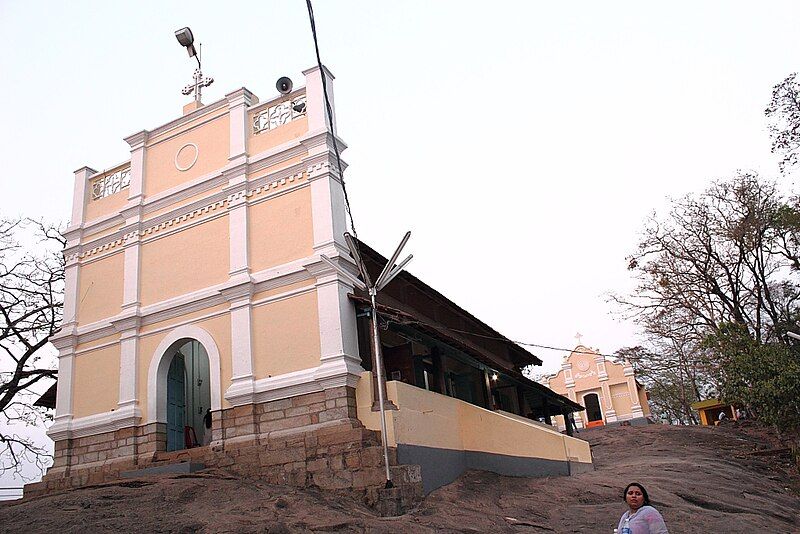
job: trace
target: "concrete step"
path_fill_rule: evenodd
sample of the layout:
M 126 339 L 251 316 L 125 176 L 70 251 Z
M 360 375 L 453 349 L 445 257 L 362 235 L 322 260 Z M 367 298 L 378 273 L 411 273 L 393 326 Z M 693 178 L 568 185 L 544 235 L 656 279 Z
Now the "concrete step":
M 196 472 L 205 469 L 204 464 L 189 462 L 176 463 L 161 465 L 129 471 L 120 472 L 120 476 L 124 478 L 134 478 L 167 474 L 183 474 Z

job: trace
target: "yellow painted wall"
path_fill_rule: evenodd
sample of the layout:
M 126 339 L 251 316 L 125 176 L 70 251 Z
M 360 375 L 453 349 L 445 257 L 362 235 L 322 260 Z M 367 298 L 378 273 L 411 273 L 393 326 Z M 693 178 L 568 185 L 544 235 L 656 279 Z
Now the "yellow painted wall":
M 526 457 L 534 457 L 555 460 L 566 460 L 566 455 L 563 437 L 536 427 L 535 425 L 527 425 L 500 414 L 479 408 L 471 404 L 462 401 L 459 412 L 463 446 L 465 450 Z
M 123 295 L 123 285 L 124 255 L 121 251 L 99 259 L 81 264 L 79 269 L 78 312 L 78 324 L 84 325 L 115 316 L 120 312 Z
M 550 379 L 548 387 L 553 390 L 563 395 L 566 395 L 566 389 L 565 375 L 563 369 L 557 373 L 557 375 Z
M 314 283 L 314 280 L 305 280 L 270 289 L 256 293 L 252 297 L 252 301 L 256 302 L 260 300 L 305 288 L 313 287 Z
M 254 307 L 252 311 L 253 334 L 252 341 L 255 379 L 259 379 L 319 366 L 321 353 L 319 331 L 319 324 L 316 291 L 310 292 Z
M 570 460 L 585 463 L 593 463 L 591 451 L 588 443 L 575 437 L 563 436 L 567 449 L 567 453 Z
M 76 346 L 75 352 L 78 353 L 84 351 L 110 343 L 114 343 L 119 341 L 120 335 L 115 333 L 115 334 L 80 344 Z
M 130 188 L 123 189 L 116 193 L 96 200 L 91 200 L 91 191 L 93 180 L 87 182 L 86 191 L 86 204 L 84 214 L 84 220 L 88 222 L 108 214 L 117 213 L 127 204 Z
M 250 206 L 248 211 L 250 267 L 252 271 L 257 272 L 261 270 L 311 255 L 313 251 L 313 235 L 311 205 L 311 189 L 307 186 Z
M 618 417 L 631 414 L 632 410 L 632 403 L 627 382 L 624 383 L 612 384 L 609 389 L 611 394 L 613 407 Z
M 220 312 L 227 313 L 229 309 L 229 303 L 224 303 L 169 319 L 155 323 L 146 325 L 139 328 L 142 335 L 153 333 L 164 328 L 175 327 L 188 323 L 193 323 L 198 319 L 211 314 L 215 314 Z
M 253 118 L 255 114 L 249 111 L 248 116 L 248 154 L 254 155 L 272 148 L 302 136 L 308 131 L 308 125 L 307 118 L 303 117 L 295 120 L 271 130 L 264 131 L 256 135 L 253 134 Z
M 225 113 L 206 123 L 162 141 L 158 139 L 149 141 L 146 147 L 145 180 L 144 188 L 146 196 L 151 196 L 214 171 L 218 171 L 228 163 L 229 151 L 230 127 L 229 114 Z M 196 163 L 188 171 L 180 171 L 176 168 L 175 159 L 177 153 L 186 143 L 194 143 L 198 148 L 198 157 Z
M 141 264 L 140 297 L 143 306 L 188 293 L 221 283 L 228 279 L 229 263 L 229 232 L 227 214 L 188 228 L 186 221 L 177 232 L 144 243 L 141 248 Z
M 162 208 L 153 211 L 146 214 L 143 219 L 145 228 L 147 227 L 147 223 L 161 215 L 177 208 L 191 204 L 203 198 L 210 197 L 216 193 L 220 192 L 223 189 L 224 185 L 218 186 L 189 197 L 183 200 L 171 203 Z M 181 215 L 186 212 L 178 212 Z
M 270 166 L 259 170 L 248 177 L 248 179 L 253 180 L 260 178 L 289 167 L 302 161 L 304 157 L 306 157 L 307 153 L 306 153 L 292 157 Z M 268 177 L 268 184 L 271 181 Z
M 120 347 L 119 344 L 83 353 L 75 356 L 73 372 L 73 415 L 77 418 L 110 411 L 117 408 L 119 397 Z
M 591 463 L 591 454 L 588 442 L 562 435 L 533 421 L 526 421 L 516 415 L 486 410 L 454 398 L 434 393 L 397 381 L 389 381 L 387 385 L 387 394 L 400 410 L 387 412 L 387 434 L 391 447 L 399 443 L 454 450 L 465 450 L 562 461 L 569 460 Z M 367 372 L 361 374 L 356 393 L 358 417 L 368 429 L 380 429 L 379 412 L 371 412 L 371 373 Z

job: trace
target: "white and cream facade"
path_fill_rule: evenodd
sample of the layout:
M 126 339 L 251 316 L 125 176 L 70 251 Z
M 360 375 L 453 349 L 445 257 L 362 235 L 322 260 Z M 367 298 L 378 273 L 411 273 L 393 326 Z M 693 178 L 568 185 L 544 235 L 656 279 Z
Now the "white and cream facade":
M 634 370 L 629 361 L 612 361 L 601 354 L 598 350 L 579 344 L 563 359 L 560 370 L 554 374 L 543 378 L 541 382 L 556 392 L 583 406 L 585 410 L 576 415 L 575 422 L 578 429 L 627 422 L 631 424 L 645 424 L 650 414 L 646 391 L 636 380 Z M 555 420 L 558 429 L 565 429 L 564 417 L 558 415 Z
M 305 86 L 263 102 L 243 87 L 208 105 L 187 105 L 182 116 L 164 125 L 129 136 L 130 160 L 100 172 L 85 166 L 76 172 L 71 222 L 66 231 L 66 289 L 63 327 L 51 340 L 58 350 L 59 370 L 54 421 L 47 434 L 55 441 L 55 461 L 41 483 L 25 487 L 28 495 L 112 479 L 122 474 L 187 459 L 280 483 L 362 491 L 372 503 L 386 481 L 370 376 L 372 358 L 370 344 L 359 340 L 358 298 L 351 283 L 319 258 L 324 254 L 352 273 L 357 272 L 344 241 L 347 211 L 334 148 L 347 148 L 336 135 L 335 111 L 327 118 L 323 82 L 333 107 L 333 77 L 325 67 L 305 70 Z M 391 471 L 404 500 L 416 498 L 422 492 L 421 462 L 439 484 L 451 480 L 469 466 L 494 466 L 499 458 L 512 458 L 508 468 L 524 474 L 568 474 L 592 467 L 588 444 L 514 416 L 488 416 L 501 399 L 518 410 L 551 409 L 532 401 L 542 398 L 561 407 L 554 394 L 525 397 L 516 366 L 536 358 L 514 347 L 497 360 L 517 382 L 502 378 L 492 386 L 487 379 L 492 362 L 446 369 L 432 360 L 448 354 L 487 356 L 469 343 L 456 350 L 406 328 L 383 342 L 398 351 L 407 345 L 425 349 L 425 354 L 408 353 L 408 360 L 439 380 L 439 392 L 397 385 L 387 388 L 396 409 L 390 419 Z M 388 303 L 423 302 L 424 313 L 453 317 L 489 328 L 410 275 Z M 472 369 L 487 408 L 445 396 L 445 378 L 465 369 Z M 439 406 L 438 424 L 424 416 L 425 433 L 404 423 L 416 420 L 418 407 Z M 510 440 L 481 438 L 504 425 L 530 438 Z M 482 421 L 487 431 L 472 432 L 472 419 Z M 452 469 L 434 474 L 446 457 Z M 404 454 L 411 460 L 397 464 Z
M 208 408 L 213 414 L 234 407 L 357 385 L 361 369 L 357 346 L 354 309 L 347 296 L 353 286 L 320 260 L 321 253 L 351 265 L 342 237 L 345 229 L 344 199 L 333 152 L 334 141 L 342 151 L 346 146 L 331 134 L 326 115 L 322 83 L 324 75 L 331 99 L 333 76 L 325 69 L 305 70 L 306 87 L 263 103 L 244 87 L 207 106 L 188 105 L 183 116 L 160 127 L 128 136 L 131 160 L 101 172 L 85 166 L 76 172 L 71 222 L 66 231 L 66 289 L 63 327 L 52 340 L 58 350 L 59 374 L 55 419 L 47 434 L 58 444 L 70 440 L 129 428 L 167 422 L 167 374 L 175 346 L 185 339 L 200 342 L 208 361 Z

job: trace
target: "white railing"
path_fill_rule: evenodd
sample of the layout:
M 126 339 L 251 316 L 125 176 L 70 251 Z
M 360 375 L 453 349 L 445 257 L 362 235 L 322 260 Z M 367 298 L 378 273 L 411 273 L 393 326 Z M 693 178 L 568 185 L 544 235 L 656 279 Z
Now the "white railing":
M 304 94 L 269 107 L 253 116 L 253 132 L 255 135 L 278 127 L 288 123 L 298 118 L 306 115 L 306 95 Z
M 130 165 L 95 179 L 91 183 L 91 200 L 97 200 L 119 192 L 124 189 L 130 187 Z

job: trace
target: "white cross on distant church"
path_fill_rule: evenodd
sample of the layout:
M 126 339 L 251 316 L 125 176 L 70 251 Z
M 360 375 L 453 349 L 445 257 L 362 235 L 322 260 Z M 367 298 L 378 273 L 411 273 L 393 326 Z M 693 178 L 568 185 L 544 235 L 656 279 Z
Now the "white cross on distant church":
M 581 345 L 582 343 L 582 334 L 579 332 L 577 332 L 575 336 L 573 337 L 575 337 L 577 341 L 577 345 Z

